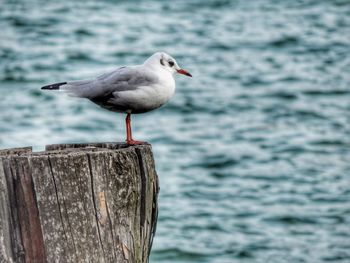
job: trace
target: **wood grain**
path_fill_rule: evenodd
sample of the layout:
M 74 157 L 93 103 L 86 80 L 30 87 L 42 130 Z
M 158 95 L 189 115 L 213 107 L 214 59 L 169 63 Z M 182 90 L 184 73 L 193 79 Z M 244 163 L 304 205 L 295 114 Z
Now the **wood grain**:
M 7 149 L 0 152 L 0 262 L 102 262 L 143 263 L 148 261 L 156 226 L 157 216 L 157 198 L 159 187 L 150 144 L 129 147 L 123 143 L 90 143 L 88 144 L 70 144 L 48 145 L 45 152 L 32 153 L 30 148 Z

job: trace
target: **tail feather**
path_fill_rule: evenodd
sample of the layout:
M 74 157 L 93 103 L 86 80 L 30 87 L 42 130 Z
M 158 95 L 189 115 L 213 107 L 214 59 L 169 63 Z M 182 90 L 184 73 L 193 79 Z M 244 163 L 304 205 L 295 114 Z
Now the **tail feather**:
M 66 82 L 59 82 L 61 83 L 56 83 L 48 85 L 41 87 L 42 90 L 58 90 L 61 88 L 59 87 L 68 83 Z

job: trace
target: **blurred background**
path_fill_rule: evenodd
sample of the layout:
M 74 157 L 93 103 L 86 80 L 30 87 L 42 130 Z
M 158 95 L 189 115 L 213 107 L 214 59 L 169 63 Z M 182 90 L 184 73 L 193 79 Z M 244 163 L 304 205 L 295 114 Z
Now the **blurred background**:
M 134 139 L 149 141 L 153 146 L 161 188 L 159 201 L 160 211 L 157 231 L 151 256 L 151 262 L 187 262 L 210 263 L 247 262 L 350 262 L 350 0 L 326 1 L 278 1 L 274 0 L 256 1 L 199 0 L 149 1 L 1 1 L 0 5 L 0 148 L 33 145 L 35 150 L 43 150 L 45 144 L 76 142 L 123 141 L 125 135 L 124 116 L 104 110 L 86 100 L 74 99 L 58 93 L 41 91 L 39 87 L 54 82 L 91 78 L 116 67 L 132 64 L 140 64 L 155 51 L 166 51 L 175 57 L 180 65 L 192 73 L 194 78 L 178 76 L 176 96 L 164 107 L 151 113 L 133 117 Z

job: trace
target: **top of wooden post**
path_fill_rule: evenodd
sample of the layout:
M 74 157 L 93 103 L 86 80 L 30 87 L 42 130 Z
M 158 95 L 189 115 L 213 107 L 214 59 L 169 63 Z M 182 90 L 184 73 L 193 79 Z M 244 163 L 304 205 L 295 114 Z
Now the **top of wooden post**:
M 114 151 L 120 149 L 134 148 L 151 147 L 151 145 L 147 143 L 143 144 L 130 146 L 125 143 L 120 142 L 116 143 L 112 142 L 102 142 L 100 143 L 80 143 L 58 144 L 52 144 L 46 145 L 44 151 L 33 152 L 31 146 L 25 147 L 14 148 L 4 149 L 0 149 L 0 157 L 3 157 L 13 155 L 21 156 L 30 155 L 45 155 L 56 154 L 83 151 L 89 151 L 93 152 L 98 151 L 104 151 L 109 150 Z
M 57 144 L 47 145 L 45 151 L 33 152 L 31 147 L 16 148 L 0 150 L 0 237 L 0 262 L 23 262 L 27 263 L 60 261 L 65 262 L 96 262 L 147 263 L 155 232 L 158 212 L 157 206 L 158 180 L 154 165 L 153 155 L 149 144 L 130 146 L 125 143 L 106 143 Z

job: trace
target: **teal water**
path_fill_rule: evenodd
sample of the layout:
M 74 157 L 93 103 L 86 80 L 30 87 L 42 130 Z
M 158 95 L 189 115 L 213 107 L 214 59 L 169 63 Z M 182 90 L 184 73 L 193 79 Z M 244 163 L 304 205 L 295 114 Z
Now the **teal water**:
M 160 211 L 157 231 L 151 256 L 151 262 L 187 262 L 210 263 L 247 262 L 275 263 L 308 262 L 350 262 L 350 0 L 324 1 L 268 0 L 262 1 L 186 0 L 168 1 L 51 1 L 3 1 L 0 6 L 0 148 L 33 145 L 37 151 L 51 143 L 75 142 L 124 141 L 124 116 L 106 111 L 87 101 L 69 98 L 63 94 L 43 92 L 38 88 L 51 82 L 92 77 L 118 66 L 140 63 L 155 51 L 163 50 L 173 55 L 181 65 L 193 74 L 194 78 L 177 77 L 177 94 L 168 105 L 151 113 L 135 116 L 133 120 L 135 138 L 152 142 L 161 188 L 159 201 Z

